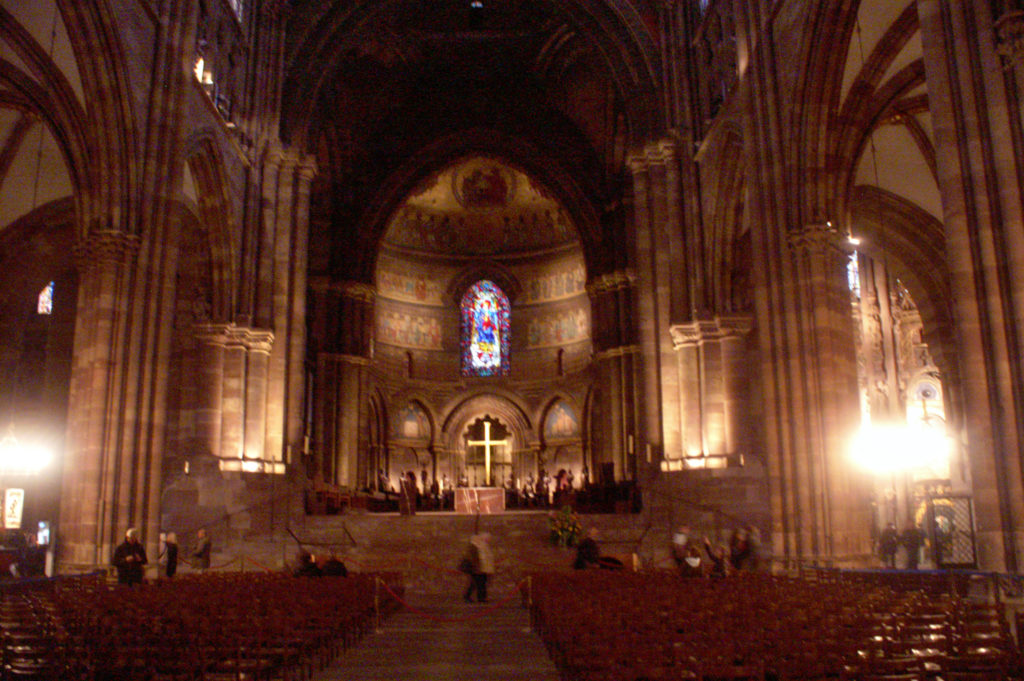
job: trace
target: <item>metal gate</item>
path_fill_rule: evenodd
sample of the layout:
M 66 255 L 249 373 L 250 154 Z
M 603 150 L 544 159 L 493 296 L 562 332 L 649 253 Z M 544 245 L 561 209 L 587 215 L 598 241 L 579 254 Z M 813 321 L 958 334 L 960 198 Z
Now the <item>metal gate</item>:
M 976 555 L 972 498 L 968 495 L 941 493 L 924 494 L 918 509 L 918 522 L 928 539 L 928 551 L 936 568 L 952 568 L 973 569 L 977 566 Z

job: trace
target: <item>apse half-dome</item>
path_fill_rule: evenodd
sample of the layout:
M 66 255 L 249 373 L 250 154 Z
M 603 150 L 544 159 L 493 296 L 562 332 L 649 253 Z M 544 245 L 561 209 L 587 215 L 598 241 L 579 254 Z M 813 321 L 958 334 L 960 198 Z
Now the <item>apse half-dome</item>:
M 549 190 L 516 165 L 493 156 L 475 155 L 461 158 L 425 177 L 390 215 L 380 246 L 375 277 L 377 289 L 375 340 L 375 360 L 411 377 L 455 380 L 466 377 L 521 379 L 539 373 L 550 375 L 585 363 L 590 357 L 590 302 L 585 290 L 586 272 L 580 237 L 571 216 Z M 464 304 L 468 291 L 482 281 L 492 282 L 508 299 L 510 310 L 495 370 L 467 370 L 466 352 L 473 342 L 467 335 Z
M 389 246 L 428 253 L 469 256 L 535 254 L 540 250 L 578 243 L 577 232 L 569 215 L 548 192 L 522 171 L 498 159 L 484 156 L 475 156 L 462 159 L 423 181 L 393 214 L 385 230 L 384 243 Z

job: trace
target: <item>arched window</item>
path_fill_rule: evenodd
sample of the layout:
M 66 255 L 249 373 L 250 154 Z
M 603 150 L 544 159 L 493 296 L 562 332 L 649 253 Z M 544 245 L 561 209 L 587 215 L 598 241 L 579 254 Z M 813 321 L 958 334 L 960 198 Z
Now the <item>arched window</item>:
M 487 280 L 480 280 L 468 289 L 461 301 L 462 329 L 462 372 L 464 376 L 509 376 L 510 318 L 508 298 L 496 284 Z
M 37 306 L 37 313 L 41 315 L 48 315 L 52 314 L 53 308 L 54 281 L 50 281 L 42 290 L 38 295 Z

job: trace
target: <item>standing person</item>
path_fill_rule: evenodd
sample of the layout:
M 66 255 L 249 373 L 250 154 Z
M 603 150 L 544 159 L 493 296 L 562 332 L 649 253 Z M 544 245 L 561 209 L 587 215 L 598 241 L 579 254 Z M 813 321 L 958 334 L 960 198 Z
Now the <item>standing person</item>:
M 748 525 L 747 529 L 748 556 L 747 563 L 750 571 L 758 571 L 761 564 L 761 553 L 762 547 L 761 536 L 759 528 L 753 525 Z
M 898 532 L 895 523 L 889 522 L 879 535 L 879 554 L 884 566 L 891 568 L 895 568 L 896 564 L 895 560 L 900 540 Z
M 746 568 L 748 560 L 750 556 L 750 547 L 748 537 L 747 530 L 743 528 L 737 528 L 731 535 L 729 547 L 729 559 L 731 567 L 738 571 Z
M 144 548 L 138 538 L 138 529 L 131 528 L 126 531 L 125 540 L 116 547 L 112 562 L 117 570 L 119 584 L 133 585 L 142 583 L 144 566 L 148 562 Z
M 691 545 L 690 529 L 688 525 L 681 525 L 673 535 L 672 540 L 672 552 L 673 558 L 677 566 L 682 570 L 686 558 L 691 555 L 689 549 Z
M 401 495 L 399 501 L 399 511 L 401 515 L 415 515 L 417 500 L 417 496 L 416 477 L 414 471 L 408 471 L 401 479 Z
M 727 576 L 729 568 L 728 552 L 725 544 L 719 544 L 713 547 L 708 537 L 705 536 L 703 540 L 705 550 L 710 561 L 710 569 L 708 573 L 711 577 L 723 577 Z
M 165 542 L 165 549 L 164 553 L 166 561 L 165 564 L 165 576 L 168 578 L 173 578 L 176 572 L 178 557 L 178 546 L 176 534 L 171 532 L 166 535 Z
M 199 529 L 197 533 L 197 545 L 195 551 L 191 554 L 195 561 L 194 566 L 200 570 L 207 570 L 210 566 L 210 556 L 212 548 L 211 540 L 204 529 Z
M 477 602 L 487 602 L 487 584 L 489 575 L 495 573 L 495 561 L 493 551 L 490 544 L 491 535 L 485 532 L 472 536 L 468 544 L 466 557 L 470 563 L 470 581 L 464 595 L 464 601 L 472 602 L 472 594 L 476 592 Z
M 910 524 L 905 528 L 900 537 L 900 541 L 907 553 L 907 558 L 906 569 L 910 570 L 914 570 L 918 569 L 919 554 L 924 541 L 923 535 L 920 529 L 914 524 Z

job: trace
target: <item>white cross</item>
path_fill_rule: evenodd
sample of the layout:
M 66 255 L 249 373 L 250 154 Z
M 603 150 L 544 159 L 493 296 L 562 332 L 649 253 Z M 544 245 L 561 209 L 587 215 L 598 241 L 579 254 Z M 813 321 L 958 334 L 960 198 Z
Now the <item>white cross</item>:
M 467 445 L 472 446 L 483 446 L 485 449 L 485 486 L 491 486 L 491 447 L 509 445 L 508 439 L 498 440 L 492 440 L 490 436 L 490 431 L 491 423 L 488 421 L 483 421 L 484 431 L 484 437 L 482 441 L 471 440 L 467 441 Z

